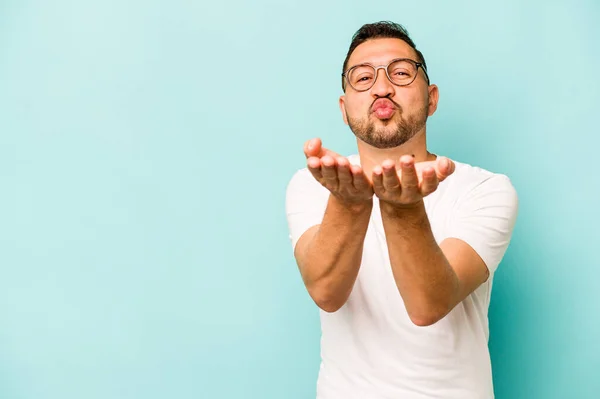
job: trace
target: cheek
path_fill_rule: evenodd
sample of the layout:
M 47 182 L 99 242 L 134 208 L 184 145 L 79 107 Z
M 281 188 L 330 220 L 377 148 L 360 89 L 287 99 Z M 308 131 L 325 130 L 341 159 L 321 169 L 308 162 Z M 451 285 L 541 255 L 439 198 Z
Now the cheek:
M 422 109 L 424 107 L 428 105 L 428 95 L 427 91 L 417 90 L 411 90 L 397 95 L 395 100 L 403 109 L 410 110 Z
M 345 104 L 346 112 L 350 117 L 354 117 L 364 115 L 368 110 L 371 104 L 366 99 L 360 98 L 353 98 L 347 100 Z

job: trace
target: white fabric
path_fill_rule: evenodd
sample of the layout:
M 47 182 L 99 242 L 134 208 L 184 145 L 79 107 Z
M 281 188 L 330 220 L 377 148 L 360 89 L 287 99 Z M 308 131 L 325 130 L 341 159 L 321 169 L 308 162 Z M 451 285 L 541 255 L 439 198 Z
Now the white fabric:
M 435 192 L 423 199 L 435 238 L 438 243 L 449 237 L 459 238 L 472 246 L 485 262 L 490 271 L 490 278 L 441 320 L 431 326 L 417 327 L 409 318 L 393 278 L 378 202 L 376 196 L 365 240 L 361 267 L 351 295 L 343 307 L 334 313 L 320 312 L 322 333 L 321 344 L 321 363 L 317 386 L 317 399 L 429 399 L 433 398 L 456 399 L 489 399 L 494 397 L 488 343 L 488 312 L 493 276 L 508 246 L 517 214 L 517 195 L 509 179 L 504 175 L 492 173 L 480 168 L 457 162 L 455 172 L 442 183 Z M 321 223 L 329 195 L 328 191 L 315 180 L 305 167 L 295 173 L 287 188 L 286 209 L 292 247 L 308 228 Z M 349 157 L 351 163 L 359 164 L 358 155 Z

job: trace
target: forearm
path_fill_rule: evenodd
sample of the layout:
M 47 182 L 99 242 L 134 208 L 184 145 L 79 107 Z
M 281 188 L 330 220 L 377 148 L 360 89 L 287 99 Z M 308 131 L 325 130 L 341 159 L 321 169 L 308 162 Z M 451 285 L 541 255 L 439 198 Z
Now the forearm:
M 350 294 L 358 273 L 362 257 L 364 239 L 366 234 L 372 209 L 372 201 L 365 202 L 358 205 L 347 205 L 332 195 L 329 199 L 323 220 L 298 258 L 300 268 L 304 282 L 310 295 L 320 308 L 330 312 L 336 311 L 345 303 Z
M 393 275 L 399 291 L 411 319 L 416 325 L 428 325 L 435 322 L 447 314 L 455 304 L 455 299 L 459 294 L 459 281 L 454 271 L 434 238 L 424 206 L 422 201 L 415 206 L 408 208 L 399 208 L 384 202 L 380 202 L 381 214 L 386 237 Z

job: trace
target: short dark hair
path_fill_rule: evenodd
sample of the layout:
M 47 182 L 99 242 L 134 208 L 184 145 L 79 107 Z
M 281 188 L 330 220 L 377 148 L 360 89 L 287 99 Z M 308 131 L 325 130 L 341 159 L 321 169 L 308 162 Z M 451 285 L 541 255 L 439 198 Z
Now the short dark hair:
M 426 72 L 427 68 L 426 63 L 422 53 L 417 49 L 406 28 L 399 24 L 388 21 L 382 21 L 363 25 L 353 36 L 350 46 L 343 64 L 342 73 L 346 71 L 349 58 L 355 49 L 361 44 L 371 39 L 384 38 L 396 38 L 402 40 L 407 43 L 410 47 L 414 49 L 417 55 L 417 61 L 423 64 L 423 67 Z M 342 75 L 342 89 L 345 90 L 345 85 L 344 78 Z

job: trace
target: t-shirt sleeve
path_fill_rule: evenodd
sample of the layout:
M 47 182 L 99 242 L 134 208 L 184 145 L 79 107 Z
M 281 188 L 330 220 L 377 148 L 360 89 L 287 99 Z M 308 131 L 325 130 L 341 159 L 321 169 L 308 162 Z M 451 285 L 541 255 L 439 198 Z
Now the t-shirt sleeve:
M 305 168 L 296 172 L 291 179 L 287 187 L 286 194 L 286 212 L 289 231 L 289 236 L 293 250 L 299 239 L 310 227 L 321 224 L 329 196 L 329 191 L 318 182 L 312 175 L 309 170 Z
M 496 173 L 471 189 L 468 193 L 458 200 L 453 214 L 449 237 L 461 239 L 471 246 L 484 261 L 491 274 L 495 272 L 503 257 L 508 247 L 516 220 L 518 208 L 518 197 L 515 189 L 507 176 Z

